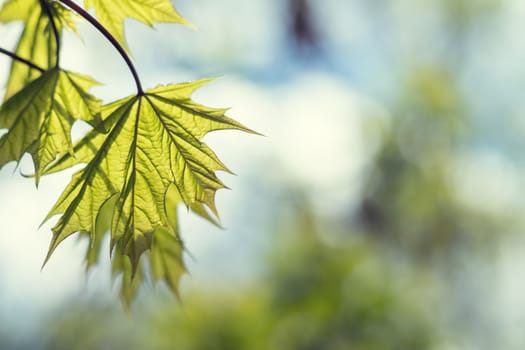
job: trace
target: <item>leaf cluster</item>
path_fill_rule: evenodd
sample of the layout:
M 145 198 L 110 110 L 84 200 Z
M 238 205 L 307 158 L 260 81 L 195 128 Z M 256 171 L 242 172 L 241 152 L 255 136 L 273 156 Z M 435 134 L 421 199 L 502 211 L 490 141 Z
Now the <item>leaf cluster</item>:
M 46 261 L 61 242 L 70 235 L 79 234 L 88 237 L 89 243 L 85 259 L 88 269 L 97 262 L 104 236 L 109 232 L 114 276 L 121 275 L 121 297 L 126 306 L 130 304 L 144 273 L 151 273 L 154 281 L 163 281 L 177 294 L 179 278 L 186 270 L 183 259 L 184 246 L 178 230 L 177 207 L 181 204 L 210 222 L 217 224 L 217 211 L 214 200 L 216 191 L 226 187 L 217 176 L 217 171 L 230 171 L 201 139 L 209 132 L 225 129 L 253 132 L 224 114 L 227 110 L 203 106 L 191 100 L 192 93 L 210 79 L 186 83 L 172 84 L 143 90 L 137 73 L 129 56 L 124 33 L 124 19 L 133 18 L 151 26 L 157 22 L 190 23 L 177 13 L 169 0 L 85 0 L 85 7 L 94 9 L 96 18 L 70 0 L 8 0 L 0 10 L 0 21 L 6 23 L 18 21 L 23 23 L 23 30 L 14 51 L 1 50 L 13 58 L 3 102 L 0 107 L 0 128 L 6 131 L 0 138 L 0 168 L 12 161 L 19 162 L 26 153 L 32 155 L 36 184 L 42 176 L 82 164 L 82 168 L 75 173 L 44 221 L 58 215 Z M 105 104 L 89 91 L 97 83 L 91 77 L 62 69 L 60 65 L 61 36 L 64 30 L 77 31 L 77 20 L 88 20 L 119 51 L 134 77 L 138 93 Z M 93 128 L 74 144 L 71 139 L 71 128 L 76 121 L 86 121 Z M 149 262 L 144 264 L 144 254 Z

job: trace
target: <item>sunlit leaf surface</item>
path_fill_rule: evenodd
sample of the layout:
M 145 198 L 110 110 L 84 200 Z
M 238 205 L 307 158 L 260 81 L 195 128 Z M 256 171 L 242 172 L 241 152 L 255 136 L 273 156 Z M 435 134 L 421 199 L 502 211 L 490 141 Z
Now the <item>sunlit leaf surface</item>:
M 25 152 L 32 154 L 35 165 L 37 180 L 43 169 L 58 157 L 72 151 L 71 136 L 71 126 L 76 119 L 96 124 L 101 102 L 87 92 L 96 82 L 89 78 L 78 74 L 58 69 L 51 69 L 28 84 L 21 90 L 6 101 L 0 108 L 0 129 L 7 129 L 7 133 L 0 137 L 0 167 L 11 161 L 19 161 Z
M 48 258 L 60 242 L 75 232 L 89 232 L 93 241 L 105 232 L 97 230 L 97 222 L 102 208 L 111 210 L 110 234 L 112 248 L 116 254 L 128 256 L 130 261 L 118 263 L 117 270 L 124 272 L 124 281 L 136 272 L 141 254 L 151 250 L 150 261 L 154 278 L 164 280 L 176 292 L 179 275 L 185 270 L 182 258 L 182 245 L 178 233 L 176 213 L 176 204 L 183 203 L 197 214 L 214 222 L 205 208 L 216 214 L 214 199 L 217 190 L 225 187 L 215 171 L 229 171 L 208 146 L 200 140 L 209 132 L 224 129 L 234 129 L 251 132 L 241 124 L 225 116 L 225 109 L 208 108 L 190 100 L 191 93 L 208 80 L 201 81 L 163 86 L 148 90 L 144 95 L 132 96 L 102 107 L 103 126 L 108 133 L 101 133 L 95 130 L 89 133 L 75 145 L 72 155 L 66 154 L 48 167 L 45 172 L 55 172 L 79 163 L 87 163 L 85 167 L 76 173 L 48 216 L 61 215 L 54 228 Z
M 152 27 L 156 22 L 179 23 L 189 25 L 190 23 L 178 14 L 169 0 L 116 0 L 112 1 L 98 0 L 84 0 L 85 6 L 89 8 L 94 8 L 97 18 L 119 42 L 123 47 L 127 48 L 124 31 L 124 20 L 127 18 L 133 18 Z
M 39 0 L 11 0 L 4 3 L 0 11 L 0 22 L 4 22 L 23 21 L 24 27 L 14 52 L 18 55 L 45 69 L 52 68 L 56 63 L 57 55 L 56 51 L 57 47 L 53 31 L 50 24 L 49 18 L 43 9 Z M 40 72 L 18 61 L 12 61 L 10 73 L 6 88 L 5 99 L 10 97 L 25 86 L 29 82 L 40 76 Z M 76 32 L 76 25 L 72 18 L 70 11 L 57 2 L 53 2 L 49 4 L 49 8 L 54 17 L 54 22 L 60 34 L 62 28 L 69 28 Z

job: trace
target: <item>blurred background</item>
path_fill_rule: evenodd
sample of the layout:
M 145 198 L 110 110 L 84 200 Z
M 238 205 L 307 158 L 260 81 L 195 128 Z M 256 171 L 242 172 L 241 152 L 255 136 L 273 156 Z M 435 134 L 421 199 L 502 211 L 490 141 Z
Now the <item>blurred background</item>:
M 0 171 L 0 349 L 184 349 L 223 350 L 248 349 L 360 350 L 401 349 L 525 349 L 525 180 L 525 44 L 520 36 L 525 22 L 525 3 L 521 0 L 221 0 L 176 0 L 175 7 L 199 29 L 159 24 L 154 31 L 132 20 L 126 22 L 127 39 L 145 86 L 216 76 L 222 77 L 196 93 L 195 99 L 203 104 L 231 107 L 229 115 L 266 136 L 262 137 L 226 131 L 206 136 L 206 141 L 238 176 L 221 177 L 232 190 L 220 192 L 217 199 L 223 231 L 181 210 L 181 231 L 190 253 L 184 257 L 191 273 L 183 277 L 180 301 L 170 294 L 165 286 L 143 286 L 129 316 L 123 311 L 118 299 L 118 284 L 110 280 L 109 258 L 85 276 L 82 260 L 86 242 L 70 237 L 41 272 L 54 221 L 38 226 L 68 180 L 72 172 L 46 177 L 37 192 L 31 180 L 21 178 L 13 163 Z M 67 34 L 62 55 L 66 68 L 92 75 L 105 84 L 92 90 L 106 101 L 132 94 L 134 87 L 131 76 L 115 51 L 88 25 L 80 24 L 82 40 Z M 3 47 L 12 48 L 22 27 L 14 25 L 0 27 Z M 0 76 L 6 78 L 10 60 L 1 57 Z M 21 172 L 30 167 L 30 162 L 22 161 Z

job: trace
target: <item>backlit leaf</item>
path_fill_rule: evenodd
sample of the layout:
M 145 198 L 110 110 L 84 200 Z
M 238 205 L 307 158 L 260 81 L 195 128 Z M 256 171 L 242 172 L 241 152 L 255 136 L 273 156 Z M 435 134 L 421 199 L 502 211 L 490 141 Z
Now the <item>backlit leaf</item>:
M 10 161 L 19 161 L 26 152 L 31 153 L 34 161 L 37 180 L 43 169 L 58 157 L 72 150 L 70 131 L 74 120 L 82 120 L 96 125 L 101 102 L 86 92 L 95 82 L 89 78 L 70 72 L 54 68 L 48 71 L 30 83 L 6 101 L 0 108 L 0 128 L 9 130 L 0 139 L 0 168 Z
M 145 264 L 142 258 L 141 265 L 133 275 L 130 260 L 124 255 L 115 253 L 112 264 L 112 274 L 115 279 L 119 279 L 120 289 L 119 295 L 125 307 L 128 311 L 141 283 L 143 273 L 148 266 L 154 282 L 163 281 L 178 297 L 178 287 L 181 276 L 187 271 L 183 258 L 183 245 L 177 232 L 172 232 L 162 228 L 154 232 L 151 250 L 145 252 L 149 264 Z M 90 236 L 91 237 L 86 256 L 86 267 L 89 269 L 97 263 L 100 255 L 101 243 L 111 224 L 111 216 L 117 196 L 113 196 L 110 200 L 106 201 L 99 212 L 96 221 L 95 234 Z M 166 197 L 166 214 L 171 227 L 178 228 L 177 207 L 181 202 L 178 192 L 172 185 L 168 191 Z
M 43 11 L 39 0 L 10 0 L 5 2 L 0 10 L 0 22 L 23 21 L 24 27 L 18 42 L 15 52 L 18 55 L 45 69 L 54 67 L 56 63 L 56 43 L 49 19 L 45 11 Z M 39 71 L 32 68 L 23 63 L 13 60 L 11 64 L 11 68 L 4 98 L 8 98 L 21 89 L 29 82 L 41 75 Z M 71 15 L 71 11 L 67 9 L 57 2 L 52 2 L 48 5 L 55 19 L 55 24 L 59 32 L 65 27 L 69 28 L 76 31 L 76 27 Z
M 229 171 L 202 139 L 208 132 L 224 129 L 234 129 L 253 132 L 225 115 L 226 110 L 206 107 L 191 101 L 190 94 L 208 80 L 201 80 L 196 82 L 163 86 L 148 90 L 145 94 L 129 97 L 103 107 L 102 112 L 106 134 L 91 131 L 74 146 L 74 156 L 66 154 L 44 170 L 48 173 L 55 172 L 79 163 L 86 163 L 85 167 L 76 173 L 48 216 L 61 215 L 54 228 L 48 258 L 61 241 L 76 232 L 90 232 L 92 241 L 104 233 L 97 230 L 97 219 L 103 206 L 113 200 L 110 230 L 112 248 L 115 255 L 127 255 L 131 264 L 131 275 L 135 273 L 142 253 L 149 250 L 154 278 L 165 280 L 172 289 L 176 290 L 179 276 L 185 271 L 182 259 L 182 248 L 178 231 L 175 209 L 178 203 L 185 203 L 188 208 L 213 222 L 205 207 L 216 214 L 214 199 L 217 190 L 225 187 L 217 176 L 216 171 Z M 120 264 L 127 279 L 125 265 Z
M 191 24 L 176 12 L 170 0 L 115 0 L 111 1 L 103 0 L 84 0 L 85 6 L 89 8 L 94 8 L 98 20 L 102 23 L 124 48 L 127 48 L 124 31 L 124 20 L 129 17 L 137 20 L 152 27 L 156 22 L 175 23 L 179 23 L 189 25 Z

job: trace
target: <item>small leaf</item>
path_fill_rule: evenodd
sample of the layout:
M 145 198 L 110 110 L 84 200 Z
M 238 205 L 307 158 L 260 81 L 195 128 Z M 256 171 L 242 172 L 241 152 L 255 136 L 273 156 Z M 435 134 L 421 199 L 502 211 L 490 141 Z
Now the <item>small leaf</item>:
M 79 32 L 77 24 L 74 20 L 79 20 L 83 19 L 83 18 L 68 8 L 64 6 L 58 1 L 53 1 L 50 5 L 51 10 L 53 14 L 54 18 L 58 19 L 58 28 L 66 28 L 74 33 L 80 38 L 80 32 Z
M 82 120 L 95 125 L 100 123 L 98 113 L 101 102 L 86 92 L 95 82 L 89 78 L 70 72 L 57 69 L 51 69 L 30 83 L 4 103 L 0 108 L 0 128 L 8 129 L 7 133 L 0 137 L 0 168 L 10 161 L 20 161 L 24 153 L 29 152 L 33 157 L 37 182 L 42 170 L 59 156 L 72 151 L 71 137 L 70 133 L 72 124 L 76 120 Z
M 122 302 L 127 312 L 129 312 L 131 304 L 133 300 L 136 296 L 139 287 L 142 281 L 142 274 L 140 271 L 136 273 L 132 272 L 132 267 L 128 257 L 122 255 L 118 255 L 113 257 L 112 266 L 112 274 L 115 278 L 120 277 L 120 288 L 119 295 Z
M 127 255 L 131 264 L 131 274 L 135 274 L 142 253 L 151 249 L 152 268 L 155 278 L 165 280 L 172 289 L 176 290 L 179 276 L 185 270 L 182 260 L 182 244 L 179 239 L 175 206 L 183 202 L 198 214 L 214 222 L 206 211 L 205 207 L 216 213 L 214 198 L 217 190 L 225 187 L 214 172 L 228 170 L 208 146 L 201 141 L 204 135 L 214 130 L 233 129 L 252 132 L 241 124 L 225 116 L 226 110 L 206 107 L 191 101 L 190 94 L 208 80 L 201 80 L 196 82 L 170 85 L 148 90 L 144 95 L 132 96 L 103 107 L 102 114 L 107 134 L 91 131 L 74 146 L 74 156 L 65 154 L 45 169 L 46 173 L 55 172 L 79 163 L 88 163 L 83 169 L 77 172 L 46 218 L 62 214 L 54 228 L 47 260 L 60 242 L 75 232 L 90 232 L 92 241 L 102 233 L 96 230 L 96 221 L 103 204 L 116 196 L 110 228 L 112 247 L 116 256 Z
M 178 23 L 192 26 L 188 21 L 178 14 L 169 0 L 115 0 L 111 1 L 101 0 L 84 0 L 85 6 L 89 8 L 94 8 L 97 18 L 102 25 L 107 28 L 122 46 L 127 49 L 124 31 L 124 21 L 128 16 L 152 27 L 156 22 L 173 23 Z
M 179 284 L 180 278 L 186 271 L 186 267 L 183 260 L 183 245 L 179 237 L 175 234 L 167 230 L 161 228 L 155 232 L 152 247 L 149 253 L 150 262 L 152 274 L 155 281 L 164 280 L 170 289 L 178 296 Z
M 53 68 L 56 63 L 56 43 L 49 19 L 46 13 L 42 9 L 39 0 L 10 0 L 5 2 L 0 10 L 0 22 L 24 21 L 24 28 L 22 32 L 15 51 L 17 55 L 28 60 L 44 69 Z M 13 60 L 11 64 L 11 68 L 4 98 L 6 100 L 21 89 L 28 83 L 41 75 L 39 71 L 32 68 L 23 63 Z M 55 19 L 55 23 L 59 32 L 65 27 L 76 31 L 76 27 L 71 15 L 71 11 L 55 1 L 50 6 L 51 11 Z

